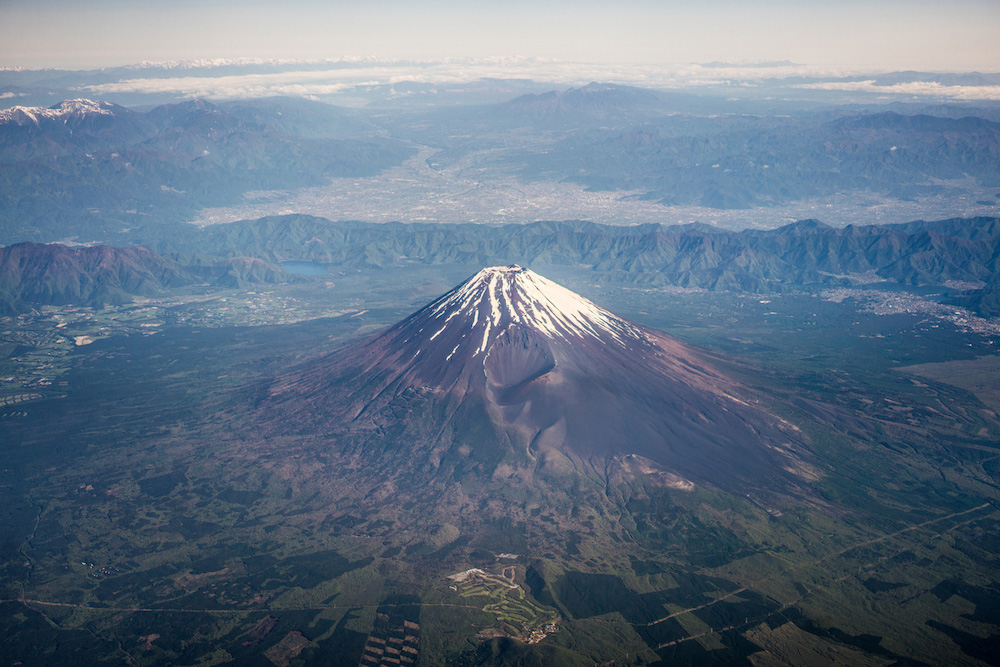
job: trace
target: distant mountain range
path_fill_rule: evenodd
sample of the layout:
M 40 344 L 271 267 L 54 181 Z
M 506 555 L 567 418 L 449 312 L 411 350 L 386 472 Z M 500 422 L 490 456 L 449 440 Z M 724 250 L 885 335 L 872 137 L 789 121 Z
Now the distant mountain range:
M 635 283 L 769 292 L 806 284 L 851 284 L 853 275 L 912 285 L 937 285 L 949 280 L 987 281 L 1000 271 L 1000 218 L 980 218 L 834 228 L 814 220 L 802 221 L 773 230 L 732 232 L 704 225 L 645 225 L 626 227 L 580 222 L 547 222 L 513 227 L 465 224 L 373 224 L 332 221 L 298 214 L 207 227 L 185 239 L 173 237 L 153 246 L 162 252 L 200 248 L 203 253 L 255 256 L 272 261 L 309 260 L 336 266 L 379 267 L 409 262 L 478 265 L 501 264 L 586 266 L 604 274 Z
M 221 106 L 199 100 L 173 105 L 164 105 L 143 113 L 102 102 L 71 100 L 49 109 L 16 107 L 0 111 L 0 218 L 5 221 L 4 238 L 13 240 L 94 239 L 128 228 L 185 220 L 204 207 L 236 203 L 247 191 L 297 188 L 324 183 L 331 176 L 370 176 L 405 159 L 413 151 L 397 142 L 375 138 L 358 139 L 357 123 L 352 124 L 348 114 L 322 104 L 321 110 L 304 103 L 283 105 L 300 111 L 287 118 L 273 104 Z M 313 121 L 300 119 L 303 112 Z
M 182 279 L 234 286 L 248 282 L 272 282 L 293 279 L 274 265 L 284 261 L 303 260 L 341 268 L 366 269 L 413 264 L 561 266 L 592 268 L 596 280 L 637 285 L 690 287 L 763 293 L 813 286 L 858 285 L 872 282 L 940 286 L 949 281 L 988 285 L 963 296 L 963 303 L 987 316 L 996 314 L 996 282 L 1000 276 L 1000 218 L 956 219 L 898 225 L 832 227 L 810 219 L 774 230 L 731 232 L 703 225 L 618 227 L 584 222 L 551 222 L 513 227 L 465 224 L 375 224 L 333 221 L 304 215 L 288 215 L 187 230 L 154 240 L 152 248 L 170 260 L 143 249 L 119 250 L 24 244 L 0 248 L 7 302 L 95 302 L 112 293 L 142 294 L 145 285 L 169 286 Z M 155 276 L 157 283 L 123 277 L 138 266 L 144 267 L 139 274 Z M 85 274 L 104 287 L 76 287 Z M 100 251 L 103 261 L 87 263 L 84 258 Z M 113 265 L 122 267 L 114 272 L 100 273 Z
M 695 205 L 719 209 L 741 209 L 851 192 L 865 192 L 907 200 L 925 196 L 958 194 L 971 186 L 1000 191 L 1000 123 L 973 117 L 953 118 L 885 112 L 844 116 L 831 120 L 806 117 L 791 119 L 722 119 L 714 121 L 715 130 L 681 134 L 651 119 L 647 125 L 621 130 L 612 129 L 568 138 L 541 153 L 519 153 L 505 158 L 525 178 L 535 180 L 569 180 L 596 190 L 640 190 L 647 198 L 671 205 Z
M 146 243 L 165 226 L 192 220 L 205 208 L 235 205 L 327 182 L 332 176 L 367 178 L 402 163 L 419 149 L 427 151 L 426 165 L 416 165 L 415 179 L 426 178 L 426 167 L 438 173 L 444 186 L 497 179 L 507 184 L 512 174 L 523 180 L 556 184 L 570 181 L 592 190 L 625 191 L 662 204 L 727 209 L 765 208 L 820 197 L 867 201 L 936 199 L 978 209 L 1000 210 L 1000 123 L 987 107 L 930 106 L 808 110 L 783 115 L 764 107 L 751 114 L 724 99 L 595 83 L 580 87 L 515 96 L 500 104 L 426 106 L 415 109 L 346 109 L 308 100 L 283 97 L 215 104 L 199 100 L 160 106 L 144 113 L 106 102 L 70 99 L 51 108 L 12 107 L 0 113 L 0 241 Z M 427 203 L 433 220 L 436 185 L 427 185 Z
M 559 91 L 554 90 L 539 94 L 525 94 L 499 106 L 501 110 L 512 115 L 556 117 L 563 122 L 586 119 L 613 118 L 616 123 L 625 120 L 621 114 L 632 116 L 641 113 L 649 114 L 654 113 L 663 105 L 663 96 L 641 88 L 592 82 L 586 86 Z

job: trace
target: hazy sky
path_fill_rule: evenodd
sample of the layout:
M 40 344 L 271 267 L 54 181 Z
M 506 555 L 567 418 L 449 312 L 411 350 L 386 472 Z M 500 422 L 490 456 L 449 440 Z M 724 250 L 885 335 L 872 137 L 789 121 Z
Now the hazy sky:
M 834 0 L 823 3 L 806 0 L 624 0 L 616 2 L 436 0 L 291 1 L 185 0 L 0 0 L 0 66 L 87 68 L 150 61 L 229 57 L 292 58 L 333 58 L 347 55 L 424 59 L 523 55 L 570 61 L 668 63 L 722 61 L 791 60 L 810 64 L 881 69 L 966 70 L 1000 71 L 1000 0 Z

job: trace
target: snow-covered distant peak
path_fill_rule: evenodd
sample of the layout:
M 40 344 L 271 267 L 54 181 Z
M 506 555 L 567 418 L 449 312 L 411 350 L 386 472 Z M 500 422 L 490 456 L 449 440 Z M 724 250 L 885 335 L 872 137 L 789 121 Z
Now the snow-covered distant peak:
M 49 111 L 53 111 L 60 114 L 66 114 L 77 113 L 81 114 L 88 113 L 111 115 L 113 105 L 107 102 L 96 101 L 84 98 L 77 98 L 79 99 L 66 100 L 50 108 Z
M 427 339 L 432 340 L 438 337 L 453 339 L 458 335 L 475 344 L 474 354 L 484 354 L 501 334 L 511 326 L 517 326 L 551 338 L 570 339 L 597 338 L 606 343 L 627 344 L 646 340 L 640 329 L 579 295 L 528 269 L 515 265 L 485 268 L 467 281 L 429 306 L 422 315 L 429 320 L 425 325 Z
M 114 115 L 113 104 L 91 100 L 81 99 L 66 100 L 50 108 L 17 106 L 6 109 L 0 111 L 0 123 L 15 123 L 21 125 L 32 123 L 37 125 L 44 120 L 60 120 L 65 121 L 72 117 L 82 117 L 88 115 Z

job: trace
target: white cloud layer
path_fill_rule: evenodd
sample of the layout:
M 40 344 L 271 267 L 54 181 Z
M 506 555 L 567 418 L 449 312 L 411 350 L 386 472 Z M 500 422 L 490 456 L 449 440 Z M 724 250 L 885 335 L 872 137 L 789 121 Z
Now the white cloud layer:
M 797 88 L 846 92 L 859 92 L 889 95 L 928 96 L 960 100 L 1000 100 L 1000 86 L 996 85 L 973 86 L 957 85 L 945 85 L 935 81 L 920 81 L 900 83 L 888 85 L 878 85 L 873 79 L 864 81 L 838 82 L 823 82 L 797 85 Z
M 523 58 L 499 58 L 493 59 L 431 61 L 413 64 L 387 63 L 361 59 L 350 60 L 351 66 L 301 69 L 261 73 L 212 76 L 207 69 L 218 63 L 191 64 L 181 67 L 186 71 L 207 68 L 202 76 L 142 77 L 143 68 L 178 68 L 175 63 L 161 65 L 148 63 L 134 69 L 137 78 L 124 78 L 116 82 L 84 86 L 77 89 L 93 95 L 124 93 L 162 94 L 220 99 L 291 95 L 308 97 L 337 94 L 356 86 L 389 85 L 407 82 L 434 84 L 460 84 L 486 78 L 525 78 L 556 85 L 577 85 L 598 81 L 667 89 L 701 85 L 752 85 L 769 79 L 789 77 L 840 77 L 858 73 L 854 71 L 792 64 L 782 65 L 754 65 L 708 66 L 697 64 L 669 65 L 632 65 L 575 63 Z

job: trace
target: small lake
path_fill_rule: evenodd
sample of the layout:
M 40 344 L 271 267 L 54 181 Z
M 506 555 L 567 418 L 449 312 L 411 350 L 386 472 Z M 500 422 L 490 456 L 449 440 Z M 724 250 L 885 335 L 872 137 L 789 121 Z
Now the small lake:
M 312 276 L 319 275 L 323 275 L 327 273 L 326 267 L 322 264 L 310 261 L 287 261 L 279 263 L 282 269 L 290 273 L 298 275 L 307 275 Z

